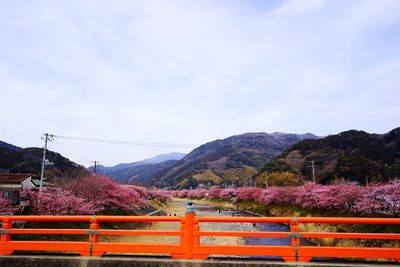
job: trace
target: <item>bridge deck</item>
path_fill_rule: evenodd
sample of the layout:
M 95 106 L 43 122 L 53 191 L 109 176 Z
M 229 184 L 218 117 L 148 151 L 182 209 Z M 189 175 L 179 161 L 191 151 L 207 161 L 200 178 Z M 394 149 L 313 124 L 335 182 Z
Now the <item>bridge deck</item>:
M 238 266 L 265 267 L 307 267 L 305 266 L 315 267 L 374 267 L 378 266 L 383 267 L 398 267 L 399 265 L 394 262 L 363 262 L 365 263 L 346 261 L 348 262 L 326 262 L 290 263 L 278 261 L 273 261 L 253 259 L 221 259 L 215 258 L 207 260 L 173 260 L 169 258 L 157 257 L 121 256 L 85 257 L 70 255 L 67 256 L 63 255 L 10 255 L 5 256 L 0 256 L 0 266 L 5 267 L 40 267 L 44 266 L 49 267 L 73 267 L 77 266 L 82 267 L 137 267 L 200 267 L 240 267 Z

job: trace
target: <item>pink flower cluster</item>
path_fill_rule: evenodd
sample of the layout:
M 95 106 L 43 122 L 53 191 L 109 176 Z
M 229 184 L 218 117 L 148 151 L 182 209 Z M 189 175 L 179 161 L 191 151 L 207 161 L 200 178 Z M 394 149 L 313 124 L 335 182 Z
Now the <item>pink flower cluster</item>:
M 238 200 L 243 200 L 245 201 L 257 199 L 261 194 L 263 190 L 262 188 L 254 187 L 243 187 L 239 189 L 241 190 L 237 190 L 236 195 Z
M 4 195 L 0 193 L 0 215 L 12 215 L 15 211 L 17 208 L 12 206 L 12 204 L 9 200 L 2 196 Z
M 130 210 L 134 208 L 142 207 L 147 205 L 146 199 L 144 198 L 147 193 L 137 188 L 119 184 L 108 177 L 104 176 L 89 176 L 81 180 L 77 180 L 69 185 L 68 188 L 75 195 L 84 199 L 95 207 L 96 211 L 107 210 Z
M 387 214 L 391 215 L 395 217 L 400 217 L 400 180 L 393 180 L 391 182 L 374 186 L 370 186 L 365 188 L 362 193 L 362 197 L 363 201 L 355 202 L 354 208 L 360 212 L 367 214 Z
M 353 208 L 356 202 L 361 201 L 363 192 L 365 188 L 357 185 L 321 185 L 309 182 L 302 186 L 298 187 L 271 187 L 263 190 L 259 198 L 254 199 L 265 205 L 274 204 L 280 204 L 302 206 L 300 207 L 315 209 L 345 209 L 351 211 L 355 211 Z
M 164 201 L 170 197 L 166 192 L 158 189 L 150 190 L 144 187 L 129 185 L 122 185 L 105 176 L 89 176 L 82 179 L 74 181 L 64 188 L 45 188 L 40 192 L 37 190 L 23 190 L 20 195 L 22 202 L 26 202 L 31 208 L 31 214 L 59 215 L 92 214 L 103 211 L 122 210 L 130 210 L 143 207 L 148 205 L 147 198 L 157 198 Z M 0 195 L 0 214 L 13 214 L 19 207 L 10 205 L 12 204 Z
M 185 190 L 178 190 L 166 191 L 170 194 L 175 197 L 186 198 L 199 199 L 208 196 L 209 190 L 205 189 L 199 189 L 189 190 L 183 189 Z
M 296 187 L 269 187 L 265 189 L 255 187 L 229 188 L 224 189 L 218 188 L 212 188 L 209 190 L 200 189 L 192 190 L 181 190 L 171 191 L 171 194 L 178 197 L 201 198 L 207 197 L 211 199 L 217 199 L 230 200 L 234 198 L 245 201 L 249 200 L 258 202 L 265 205 L 289 205 L 312 209 L 321 209 L 338 210 L 369 215 L 384 215 L 400 217 L 400 180 L 393 180 L 387 183 L 377 184 L 369 186 L 361 186 L 352 184 L 330 185 L 322 185 L 309 182 L 302 186 Z
M 129 210 L 147 205 L 146 196 L 149 194 L 146 188 L 122 185 L 119 184 L 107 177 L 103 176 L 89 176 L 80 180 L 77 180 L 68 185 L 66 189 L 56 188 L 45 188 L 40 192 L 36 190 L 23 190 L 21 193 L 21 201 L 27 201 L 32 209 L 32 214 L 55 215 L 68 215 L 93 214 L 97 212 L 115 210 Z
M 60 188 L 44 188 L 41 192 L 37 191 L 29 190 L 23 190 L 21 193 L 21 198 L 29 201 L 33 214 L 50 215 L 68 215 L 91 214 L 95 214 L 95 208 L 93 204 L 86 202 L 83 198 L 75 196 L 71 191 L 59 189 Z

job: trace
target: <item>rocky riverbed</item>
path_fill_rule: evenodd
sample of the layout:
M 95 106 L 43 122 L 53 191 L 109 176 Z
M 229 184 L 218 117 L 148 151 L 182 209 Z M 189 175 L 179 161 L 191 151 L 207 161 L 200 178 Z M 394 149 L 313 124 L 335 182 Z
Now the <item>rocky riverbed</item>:
M 125 236 L 106 236 L 100 237 L 100 241 L 136 243 L 161 244 L 179 244 L 179 237 L 161 236 Z M 203 216 L 235 216 L 234 212 L 230 210 L 225 210 L 231 206 L 216 207 L 210 203 L 203 201 L 195 201 L 194 208 L 196 212 L 196 216 L 202 217 Z M 257 231 L 256 227 L 249 223 L 201 223 L 200 226 L 201 230 L 206 231 Z M 247 242 L 241 237 L 201 237 L 201 244 L 228 244 L 233 245 L 244 244 Z M 175 199 L 163 208 L 168 216 L 178 216 L 183 217 L 186 210 L 186 203 L 181 200 Z M 142 225 L 135 229 L 141 229 L 175 231 L 180 231 L 180 223 L 170 223 L 156 222 L 154 223 Z

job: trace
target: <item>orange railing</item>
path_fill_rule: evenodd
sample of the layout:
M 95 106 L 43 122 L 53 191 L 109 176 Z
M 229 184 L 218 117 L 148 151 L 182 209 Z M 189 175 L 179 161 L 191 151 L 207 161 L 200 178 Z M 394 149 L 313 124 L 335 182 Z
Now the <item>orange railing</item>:
M 400 263 L 400 248 L 362 247 L 337 247 L 303 246 L 300 242 L 301 238 L 328 238 L 351 239 L 375 239 L 400 240 L 400 234 L 380 233 L 353 233 L 311 232 L 301 232 L 298 225 L 307 223 L 326 224 L 369 224 L 400 225 L 400 219 L 390 218 L 329 218 L 307 217 L 239 217 L 232 218 L 224 217 L 200 217 L 195 222 L 202 223 L 206 222 L 221 223 L 285 223 L 290 225 L 290 232 L 209 232 L 195 231 L 194 236 L 231 236 L 254 237 L 264 237 L 291 238 L 291 246 L 237 246 L 203 245 L 196 243 L 194 247 L 195 254 L 206 255 L 212 254 L 225 255 L 278 256 L 282 258 L 286 261 L 300 261 L 305 262 L 310 261 L 312 257 L 356 258 L 393 259 Z
M 337 247 L 303 246 L 300 242 L 301 238 L 379 239 L 400 240 L 400 234 L 378 233 L 339 233 L 317 232 L 300 232 L 299 224 L 313 223 L 320 224 L 377 224 L 400 225 L 400 219 L 392 218 L 335 218 L 295 217 L 199 217 L 189 208 L 184 217 L 152 216 L 0 216 L 0 221 L 2 222 L 0 248 L 0 254 L 10 254 L 16 251 L 54 251 L 77 252 L 84 256 L 100 256 L 107 252 L 171 254 L 173 259 L 205 259 L 212 255 L 275 256 L 281 257 L 286 261 L 308 261 L 313 257 L 360 258 L 374 258 L 393 259 L 400 262 L 400 248 L 364 247 Z M 290 232 L 249 232 L 227 231 L 200 231 L 201 223 L 284 223 L 290 225 Z M 286 246 L 244 245 L 213 245 L 201 244 L 200 238 L 206 236 L 223 236 L 291 238 L 291 244 Z M 99 228 L 99 224 L 105 222 L 155 222 L 176 223 L 180 224 L 180 231 L 138 230 L 119 230 Z M 174 236 L 180 239 L 179 244 L 155 244 L 107 242 L 99 241 L 99 235 L 137 235 Z M 21 229 L 12 227 L 13 222 L 36 222 L 34 221 L 61 222 L 88 222 L 88 229 L 37 229 L 29 228 Z M 10 235 L 22 235 L 20 234 L 47 235 L 88 235 L 88 241 L 28 241 L 12 240 Z

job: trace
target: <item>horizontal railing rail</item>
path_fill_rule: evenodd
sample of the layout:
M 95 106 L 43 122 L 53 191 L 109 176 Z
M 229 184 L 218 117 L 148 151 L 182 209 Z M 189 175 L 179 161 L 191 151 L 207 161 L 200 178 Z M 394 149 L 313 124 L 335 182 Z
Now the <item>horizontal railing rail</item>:
M 400 218 L 348 218 L 304 217 L 196 217 L 193 209 L 189 208 L 184 217 L 158 216 L 0 216 L 1 227 L 0 254 L 6 255 L 11 254 L 15 251 L 48 251 L 77 252 L 84 256 L 100 256 L 108 252 L 167 254 L 176 259 L 205 259 L 212 255 L 265 256 L 277 256 L 286 261 L 308 261 L 315 257 L 358 258 L 376 258 L 391 259 L 400 262 L 400 250 L 398 246 L 388 248 L 384 247 L 348 247 L 316 246 L 303 245 L 300 241 L 305 238 L 316 239 L 325 238 L 365 240 L 392 240 L 399 245 L 400 233 L 362 233 L 308 232 L 300 231 L 299 224 L 359 224 L 382 225 L 400 225 Z M 285 232 L 245 231 L 200 231 L 202 223 L 280 223 L 289 225 L 289 231 Z M 218 237 L 224 236 L 233 237 L 272 238 L 285 238 L 290 240 L 290 244 L 277 246 L 257 245 L 220 245 L 202 244 L 201 237 L 209 236 Z M 99 241 L 99 236 L 107 236 L 110 235 L 176 237 L 180 241 L 176 244 L 169 243 L 163 244 L 131 243 L 123 243 Z M 100 228 L 100 223 L 131 223 L 133 222 L 152 223 L 156 222 L 165 223 L 175 223 L 179 224 L 179 230 L 160 230 L 112 229 Z M 87 229 L 79 229 L 13 228 L 13 224 L 20 222 L 50 222 L 59 223 L 72 222 L 87 223 Z M 87 241 L 16 240 L 11 239 L 12 235 L 87 235 Z
M 200 217 L 195 220 L 198 223 L 284 223 L 290 225 L 290 232 L 244 232 L 200 231 L 196 234 L 200 236 L 231 236 L 252 237 L 265 238 L 263 237 L 278 238 L 291 238 L 290 246 L 229 246 L 199 245 L 194 248 L 197 253 L 227 255 L 247 255 L 270 256 L 277 256 L 281 257 L 286 261 L 301 261 L 305 262 L 310 260 L 314 257 L 347 258 L 360 258 L 364 259 L 371 258 L 376 259 L 380 258 L 389 259 L 393 259 L 400 262 L 400 247 L 389 248 L 377 247 L 335 247 L 311 246 L 301 245 L 300 240 L 304 238 L 312 238 L 317 239 L 326 238 L 376 240 L 400 240 L 400 233 L 342 233 L 320 232 L 304 232 L 300 231 L 299 224 L 342 224 L 387 225 L 400 225 L 400 219 L 396 218 L 342 218 L 320 217 L 235 217 Z

